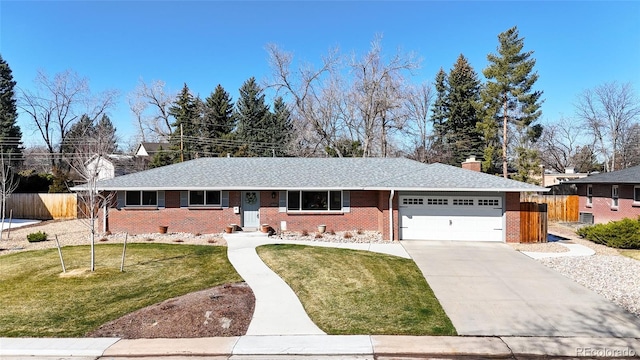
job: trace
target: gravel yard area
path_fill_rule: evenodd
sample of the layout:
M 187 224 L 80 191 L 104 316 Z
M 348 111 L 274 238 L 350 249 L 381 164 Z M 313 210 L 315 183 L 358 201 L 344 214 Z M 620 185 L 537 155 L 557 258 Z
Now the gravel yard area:
M 539 259 L 541 263 L 572 279 L 578 283 L 592 290 L 639 317 L 640 317 L 640 261 L 621 255 L 617 249 L 607 247 L 581 238 L 575 234 L 575 227 L 571 224 L 549 224 L 549 232 L 568 238 L 570 243 L 581 244 L 594 250 L 596 254 L 592 256 L 582 257 L 562 257 Z
M 0 243 L 0 256 L 20 251 L 56 248 L 55 235 L 57 235 L 61 246 L 82 245 L 89 245 L 89 229 L 84 220 L 52 220 L 33 225 L 12 229 L 10 233 L 10 239 L 7 240 L 7 233 L 3 231 Z M 152 234 L 129 235 L 126 242 L 147 242 L 170 243 L 179 243 L 201 245 L 227 245 L 221 234 L 206 234 L 198 235 L 186 233 L 172 233 L 164 234 L 154 233 Z M 106 235 L 98 234 L 96 238 L 96 244 L 103 243 L 123 243 L 126 234 L 116 234 Z M 42 231 L 48 235 L 47 241 L 33 243 L 27 242 L 27 234 Z

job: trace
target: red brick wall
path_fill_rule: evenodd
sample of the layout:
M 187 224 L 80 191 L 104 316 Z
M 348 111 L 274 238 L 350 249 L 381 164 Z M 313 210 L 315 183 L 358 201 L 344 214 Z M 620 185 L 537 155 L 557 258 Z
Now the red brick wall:
M 612 208 L 611 191 L 612 185 L 608 184 L 592 184 L 592 205 L 587 207 L 587 185 L 578 184 L 579 206 L 579 212 L 585 212 L 594 214 L 594 223 L 605 223 L 612 221 L 620 220 L 624 218 L 637 218 L 640 214 L 640 204 L 634 205 L 633 199 L 634 185 L 618 185 L 619 190 L 619 201 L 618 208 Z
M 133 208 L 116 209 L 115 203 L 109 210 L 108 229 L 112 232 L 127 232 L 131 234 L 151 233 L 158 232 L 159 226 L 168 226 L 168 232 L 207 233 L 215 233 L 222 232 L 225 226 L 232 223 L 237 224 L 242 224 L 241 214 L 233 214 L 233 207 L 241 205 L 240 191 L 229 191 L 229 208 L 206 209 L 180 208 L 180 191 L 165 191 L 165 209 Z M 388 203 L 389 191 L 350 191 L 350 212 L 341 213 L 313 213 L 309 212 L 297 213 L 279 212 L 279 191 L 275 192 L 275 198 L 271 197 L 272 191 L 261 191 L 260 196 L 260 223 L 267 224 L 280 231 L 281 221 L 286 221 L 288 231 L 300 231 L 305 230 L 311 233 L 317 231 L 318 225 L 326 225 L 327 231 L 355 231 L 359 230 L 372 231 L 380 231 L 388 240 Z M 394 201 L 394 238 L 397 238 L 397 195 Z
M 505 194 L 505 204 L 506 226 L 506 242 L 511 243 L 520 243 L 520 193 L 515 193 L 511 192 Z

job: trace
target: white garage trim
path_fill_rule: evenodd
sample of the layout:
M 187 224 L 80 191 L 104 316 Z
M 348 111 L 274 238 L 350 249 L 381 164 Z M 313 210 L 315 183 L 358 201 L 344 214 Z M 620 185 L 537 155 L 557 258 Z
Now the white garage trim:
M 491 196 L 459 193 L 453 194 L 416 194 L 405 194 L 399 196 L 399 227 L 401 240 L 440 240 L 483 241 L 504 241 L 504 198 L 502 194 L 491 194 Z

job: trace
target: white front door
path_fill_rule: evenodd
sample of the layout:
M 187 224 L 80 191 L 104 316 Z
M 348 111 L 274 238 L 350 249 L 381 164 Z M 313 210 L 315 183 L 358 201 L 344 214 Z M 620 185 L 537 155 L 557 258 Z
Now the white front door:
M 463 196 L 434 196 L 401 196 L 400 201 L 400 238 L 407 240 L 451 240 L 474 241 L 503 241 L 503 213 L 501 197 Z
M 243 227 L 254 228 L 259 228 L 260 224 L 259 214 L 260 206 L 260 193 L 257 191 L 243 191 L 242 194 Z

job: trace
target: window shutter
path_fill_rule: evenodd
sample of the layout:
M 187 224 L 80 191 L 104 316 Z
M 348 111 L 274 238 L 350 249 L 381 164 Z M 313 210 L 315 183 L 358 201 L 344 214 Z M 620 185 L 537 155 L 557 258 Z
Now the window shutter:
M 228 208 L 229 206 L 229 191 L 222 191 L 221 194 L 221 206 L 224 208 Z
M 165 206 L 165 191 L 160 190 L 160 191 L 157 192 L 157 204 L 158 208 L 164 208 Z
M 180 206 L 183 207 L 188 207 L 188 191 L 180 191 Z
M 346 190 L 342 192 L 342 201 L 343 199 L 342 210 L 344 212 L 350 212 L 350 191 L 346 191 Z
M 117 208 L 119 209 L 126 206 L 126 192 L 124 191 L 118 191 L 117 194 Z
M 279 212 L 286 212 L 287 208 L 287 191 L 280 191 L 279 194 Z

